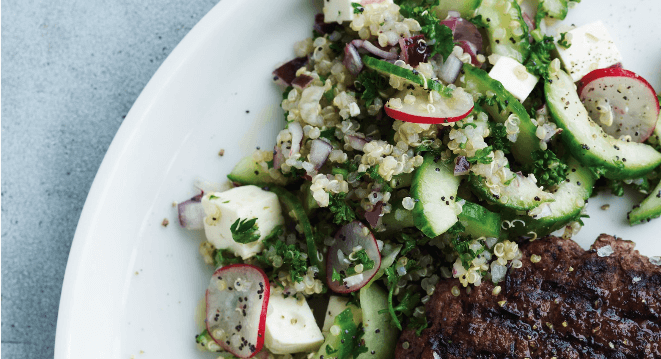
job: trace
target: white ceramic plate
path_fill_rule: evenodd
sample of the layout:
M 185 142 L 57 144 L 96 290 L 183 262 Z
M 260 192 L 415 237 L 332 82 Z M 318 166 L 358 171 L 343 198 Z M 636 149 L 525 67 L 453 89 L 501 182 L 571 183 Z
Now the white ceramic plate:
M 82 213 L 71 251 L 65 277 L 59 312 L 55 351 L 55 359 L 107 359 L 148 358 L 198 358 L 215 356 L 198 352 L 193 342 L 198 329 L 193 319 L 194 310 L 205 289 L 210 269 L 202 263 L 197 251 L 199 240 L 194 233 L 180 229 L 172 202 L 191 197 L 194 178 L 221 180 L 238 160 L 258 146 L 271 147 L 284 119 L 279 104 L 281 90 L 271 83 L 271 71 L 277 64 L 293 57 L 293 43 L 310 35 L 315 9 L 308 0 L 259 1 L 255 0 L 222 0 L 185 38 L 164 63 L 142 93 L 119 130 L 99 170 Z M 579 25 L 598 19 L 604 19 L 625 59 L 625 66 L 647 78 L 660 91 L 661 28 L 655 25 L 661 10 L 661 3 L 647 0 L 584 0 L 569 16 L 567 22 Z M 590 218 L 576 239 L 586 248 L 602 231 L 636 241 L 641 252 L 648 255 L 661 255 L 661 220 L 631 228 L 626 224 L 625 213 L 639 196 L 629 196 L 623 199 L 601 196 L 590 201 Z M 602 203 L 612 204 L 608 212 L 599 209 Z M 160 225 L 165 217 L 171 222 L 167 229 Z M 216 155 L 221 148 L 225 149 L 225 157 Z

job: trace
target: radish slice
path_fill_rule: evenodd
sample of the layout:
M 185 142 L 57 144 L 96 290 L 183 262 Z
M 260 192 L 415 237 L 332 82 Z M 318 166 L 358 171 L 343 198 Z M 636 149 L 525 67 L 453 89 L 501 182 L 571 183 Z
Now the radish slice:
M 315 169 L 317 170 L 323 166 L 326 161 L 332 150 L 332 145 L 325 141 L 318 139 L 316 139 L 311 142 L 311 148 L 308 157 L 309 162 L 313 164 Z
M 206 327 L 211 337 L 225 350 L 240 358 L 250 358 L 259 352 L 262 348 L 264 340 L 265 323 L 270 291 L 269 281 L 262 269 L 251 265 L 243 264 L 235 264 L 218 269 L 213 275 L 206 293 Z
M 347 293 L 356 291 L 363 287 L 377 272 L 380 267 L 381 261 L 381 257 L 376 239 L 365 225 L 358 221 L 354 221 L 341 227 L 335 236 L 335 243 L 328 249 L 327 266 L 327 283 L 329 288 L 335 292 L 340 293 Z M 375 263 L 371 269 L 365 269 L 359 273 L 349 273 L 349 271 L 354 269 L 358 261 L 353 261 L 355 253 L 360 251 L 364 249 L 367 255 Z M 339 281 L 333 281 L 332 276 L 334 271 L 342 276 L 343 280 Z
M 470 114 L 474 106 L 473 97 L 461 88 L 455 88 L 450 98 L 443 97 L 438 92 L 434 91 L 428 92 L 424 90 L 405 90 L 400 92 L 386 103 L 385 108 L 386 114 L 395 119 L 407 122 L 430 124 L 440 124 L 454 122 L 461 120 Z M 414 97 L 413 102 L 408 101 Z M 407 99 L 407 95 L 413 96 Z
M 593 70 L 583 77 L 579 84 L 578 93 L 591 118 L 603 128 L 605 132 L 615 138 L 642 143 L 652 134 L 659 116 L 659 102 L 655 92 L 651 85 L 641 77 L 630 71 L 615 67 Z
M 181 227 L 191 230 L 199 230 L 204 229 L 204 219 L 206 215 L 201 202 L 203 195 L 203 193 L 190 199 L 178 204 L 178 216 Z
M 289 123 L 287 128 L 292 136 L 292 142 L 290 152 L 288 157 L 290 157 L 294 154 L 300 152 L 301 143 L 303 139 L 303 130 L 299 122 L 294 121 L 294 122 Z

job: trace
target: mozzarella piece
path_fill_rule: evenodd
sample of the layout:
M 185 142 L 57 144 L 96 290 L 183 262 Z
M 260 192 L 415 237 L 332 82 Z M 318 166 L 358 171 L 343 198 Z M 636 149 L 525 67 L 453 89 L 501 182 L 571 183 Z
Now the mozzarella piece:
M 328 23 L 332 22 L 336 22 L 341 23 L 344 21 L 352 21 L 354 18 L 354 9 L 351 3 L 360 3 L 360 1 L 344 0 L 325 0 L 324 3 L 323 14 L 324 12 L 324 22 Z
M 596 69 L 606 68 L 622 61 L 622 57 L 604 25 L 600 20 L 569 31 L 568 34 L 571 34 L 570 47 L 566 48 L 558 44 L 556 38 L 556 52 L 562 63 L 574 82 L 578 81 L 589 72 Z
M 299 301 L 293 296 L 284 297 L 283 293 L 275 294 L 275 288 L 271 288 L 271 294 L 269 301 L 266 317 L 265 332 L 265 345 L 272 354 L 287 354 L 312 351 L 316 351 L 325 340 L 316 322 L 312 312 L 305 299 Z
M 271 192 L 265 191 L 258 187 L 250 185 L 237 187 L 224 192 L 214 193 L 204 196 L 202 202 L 206 216 L 204 220 L 204 227 L 207 240 L 219 249 L 228 249 L 241 258 L 246 259 L 260 252 L 264 247 L 262 241 L 276 226 L 283 225 L 284 221 L 277 195 Z M 256 218 L 260 237 L 257 241 L 245 244 L 234 242 L 230 228 L 238 218 L 243 219 L 251 219 Z
M 489 73 L 489 76 L 494 79 L 499 81 L 513 96 L 523 102 L 533 90 L 539 79 L 537 76 L 529 73 L 525 67 L 515 59 L 505 56 L 500 56 L 494 66 Z

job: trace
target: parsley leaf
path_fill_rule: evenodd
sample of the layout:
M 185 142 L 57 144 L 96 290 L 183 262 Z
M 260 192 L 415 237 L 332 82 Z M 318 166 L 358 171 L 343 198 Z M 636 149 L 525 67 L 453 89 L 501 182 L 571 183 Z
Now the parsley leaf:
M 564 47 L 565 48 L 569 48 L 571 45 L 572 44 L 568 42 L 566 38 L 567 32 L 565 32 L 560 34 L 560 38 L 558 42 L 558 44 Z
M 389 291 L 388 296 L 388 308 L 382 310 L 378 312 L 379 314 L 389 312 L 392 319 L 392 324 L 396 326 L 399 330 L 402 330 L 401 319 L 398 317 L 403 316 L 409 317 L 412 315 L 413 311 L 420 301 L 421 297 L 419 293 L 412 294 L 411 292 L 407 292 L 397 306 L 393 306 L 393 298 L 395 289 L 399 280 L 399 276 L 396 269 L 397 263 L 396 263 L 385 269 L 386 280 L 386 284 Z M 409 260 L 406 265 L 407 271 L 414 270 L 416 266 L 416 261 L 413 260 Z
M 361 249 L 361 250 L 355 253 L 353 257 L 357 259 L 352 263 L 354 265 L 350 267 L 346 270 L 346 275 L 349 276 L 357 274 L 355 270 L 355 265 L 362 264 L 363 266 L 363 270 L 366 271 L 374 268 L 375 264 L 375 261 L 369 258 L 365 249 Z
M 504 125 L 493 122 L 489 122 L 490 136 L 484 140 L 492 147 L 494 151 L 499 150 L 506 154 L 510 153 L 511 143 L 507 138 L 507 133 L 506 129 Z
M 568 172 L 568 166 L 561 160 L 550 150 L 537 150 L 532 153 L 533 161 L 528 171 L 534 174 L 539 183 L 540 184 L 545 187 L 550 187 L 558 184 L 562 182 L 566 179 Z
M 607 182 L 607 186 L 610 190 L 613 195 L 615 196 L 622 197 L 624 194 L 624 185 L 623 187 L 624 182 L 621 180 L 612 180 L 608 179 Z
M 217 249 L 214 254 L 213 258 L 214 262 L 214 266 L 218 267 L 226 265 L 241 263 L 240 258 L 235 257 L 229 250 L 223 249 Z
M 330 194 L 330 199 L 328 208 L 334 215 L 333 222 L 338 225 L 348 223 L 354 220 L 356 216 L 354 209 L 347 203 L 346 198 L 346 193 L 341 193 L 337 194 Z
M 484 20 L 482 16 L 483 15 L 478 15 L 468 20 L 472 23 L 477 27 L 480 28 L 487 28 L 489 27 L 487 23 Z
M 380 75 L 374 71 L 361 71 L 354 83 L 361 99 L 365 100 L 365 106 L 367 107 L 371 106 L 373 102 L 379 95 L 379 91 L 386 89 L 389 87 L 388 79 Z
M 243 244 L 250 243 L 257 241 L 260 237 L 260 235 L 257 223 L 257 218 L 249 219 L 244 219 L 238 218 L 230 227 L 232 237 L 235 242 Z
M 288 245 L 284 242 L 278 239 L 280 235 L 269 236 L 262 241 L 265 247 L 261 254 L 254 256 L 257 260 L 264 264 L 274 268 L 273 273 L 268 277 L 271 279 L 277 278 L 277 272 L 283 269 L 288 270 L 291 277 L 294 282 L 301 282 L 306 274 L 309 263 L 307 255 L 303 253 L 299 247 L 295 244 Z M 278 234 L 282 233 L 280 229 Z
M 423 0 L 420 5 L 411 4 L 410 2 L 402 3 L 400 7 L 400 14 L 407 18 L 411 18 L 417 21 L 421 26 L 421 33 L 425 35 L 425 39 L 430 49 L 430 57 L 440 53 L 446 59 L 452 52 L 454 46 L 452 30 L 448 27 L 441 24 L 434 11 L 427 10 L 439 4 L 439 0 Z
M 470 236 L 457 236 L 451 240 L 451 245 L 457 253 L 462 265 L 465 269 L 469 269 L 472 261 L 474 259 L 484 250 L 484 246 L 476 252 L 470 248 L 471 240 Z
M 551 54 L 550 54 L 554 47 L 554 39 L 549 36 L 543 35 L 539 29 L 535 29 L 532 33 L 534 41 L 530 48 L 530 55 L 524 64 L 529 72 L 545 79 L 548 79 L 549 74 L 549 70 L 548 68 L 551 62 Z
M 410 320 L 408 327 L 414 329 L 415 329 L 416 336 L 421 336 L 422 331 L 427 328 L 428 328 L 429 324 L 428 324 L 426 316 L 421 316 L 423 317 L 412 317 Z
M 366 174 L 376 183 L 380 185 L 383 192 L 391 192 L 393 189 L 385 179 L 383 179 L 379 173 L 379 166 L 378 164 L 374 166 L 369 168 L 365 174 Z
M 351 3 L 351 4 L 353 8 L 353 13 L 356 14 L 361 14 L 364 10 L 364 9 L 360 3 Z
M 486 164 L 490 164 L 493 160 L 494 159 L 488 155 L 494 150 L 491 146 L 487 147 L 476 151 L 474 156 L 472 157 L 467 157 L 466 159 L 469 163 L 473 164 L 477 163 Z

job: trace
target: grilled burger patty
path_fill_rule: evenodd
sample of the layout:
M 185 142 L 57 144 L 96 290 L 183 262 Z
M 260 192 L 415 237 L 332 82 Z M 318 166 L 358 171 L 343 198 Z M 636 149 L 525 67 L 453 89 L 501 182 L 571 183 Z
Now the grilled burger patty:
M 494 296 L 494 285 L 489 281 L 484 281 L 481 286 L 472 288 L 469 295 L 456 279 L 441 281 L 426 306 L 428 326 L 419 338 L 412 330 L 405 330 L 400 337 L 395 358 L 422 358 L 426 359 L 471 358 L 661 358 L 661 266 L 652 263 L 634 249 L 635 243 L 602 234 L 587 252 L 573 241 L 553 237 L 521 244 L 523 268 L 510 268 L 498 294 Z M 453 285 L 463 289 L 456 298 L 451 292 Z M 536 263 L 531 262 L 531 255 L 538 255 L 542 258 Z

